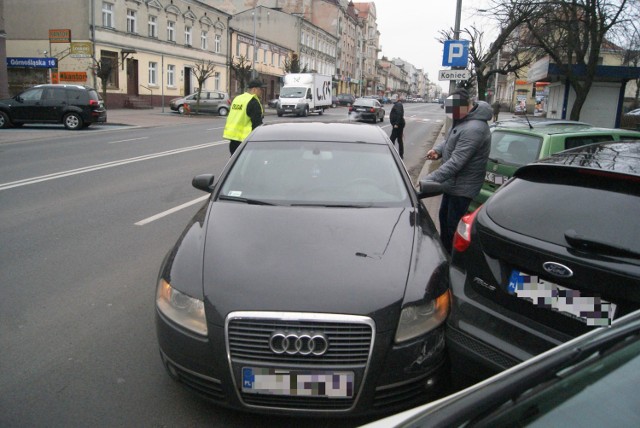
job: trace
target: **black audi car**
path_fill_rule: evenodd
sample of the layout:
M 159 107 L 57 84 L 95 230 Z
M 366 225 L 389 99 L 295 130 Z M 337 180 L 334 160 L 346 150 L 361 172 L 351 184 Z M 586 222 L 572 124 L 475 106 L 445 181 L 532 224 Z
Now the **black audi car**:
M 595 328 L 609 326 L 612 321 L 640 308 L 640 237 L 637 215 L 640 210 L 640 141 L 619 141 L 592 144 L 561 152 L 517 170 L 513 179 L 509 181 L 479 209 L 463 218 L 454 237 L 454 249 L 450 271 L 451 288 L 453 296 L 452 310 L 447 323 L 447 341 L 457 374 L 465 373 L 470 382 L 510 367 Z
M 161 266 L 156 296 L 156 326 L 162 360 L 170 376 L 195 392 L 218 404 L 247 411 L 302 415 L 357 415 L 394 411 L 436 398 L 447 381 L 443 323 L 449 311 L 448 259 L 438 239 L 437 232 L 420 198 L 441 194 L 441 185 L 431 182 L 416 192 L 402 163 L 383 130 L 361 124 L 284 123 L 259 126 L 238 149 L 216 182 L 211 174 L 195 176 L 193 186 L 212 194 L 209 200 L 192 219 Z

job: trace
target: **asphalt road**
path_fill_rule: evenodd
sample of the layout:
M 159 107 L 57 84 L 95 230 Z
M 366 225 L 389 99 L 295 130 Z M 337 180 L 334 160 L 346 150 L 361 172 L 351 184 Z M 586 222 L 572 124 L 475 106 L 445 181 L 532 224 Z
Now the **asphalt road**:
M 229 157 L 228 144 L 221 139 L 224 117 L 182 118 L 167 115 L 158 126 L 93 126 L 88 130 L 73 132 L 57 127 L 27 127 L 0 131 L 0 283 L 3 287 L 0 302 L 0 427 L 88 426 L 105 427 L 137 426 L 142 427 L 206 426 L 220 427 L 305 425 L 312 427 L 357 425 L 365 420 L 294 419 L 246 414 L 216 407 L 186 391 L 167 376 L 159 358 L 154 325 L 154 296 L 158 270 L 162 259 L 207 196 L 190 186 L 192 176 L 201 173 L 220 174 Z M 437 104 L 410 104 L 406 107 L 405 162 L 415 180 L 423 167 L 425 154 L 442 127 L 443 112 Z M 347 108 L 336 108 L 319 117 L 299 118 L 267 116 L 265 122 L 300 120 L 345 121 Z M 388 115 L 380 126 L 390 133 Z

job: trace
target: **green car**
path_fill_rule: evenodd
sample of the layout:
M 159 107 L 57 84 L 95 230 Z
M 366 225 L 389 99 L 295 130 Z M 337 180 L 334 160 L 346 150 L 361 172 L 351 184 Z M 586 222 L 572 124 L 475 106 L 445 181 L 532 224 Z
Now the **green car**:
M 492 135 L 491 148 L 485 176 L 485 181 L 480 193 L 470 204 L 469 211 L 473 211 L 482 204 L 497 191 L 499 187 L 509 179 L 519 167 L 564 150 L 589 144 L 605 141 L 633 140 L 640 139 L 640 132 L 621 129 L 599 128 L 585 123 L 565 121 L 561 122 L 545 121 L 531 124 L 517 123 L 505 123 L 492 127 Z

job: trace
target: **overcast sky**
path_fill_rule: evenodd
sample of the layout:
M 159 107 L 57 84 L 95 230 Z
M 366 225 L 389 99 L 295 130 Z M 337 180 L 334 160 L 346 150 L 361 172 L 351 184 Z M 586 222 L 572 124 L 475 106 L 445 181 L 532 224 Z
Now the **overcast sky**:
M 439 84 L 444 89 L 448 89 L 448 81 L 438 81 L 438 71 L 450 68 L 442 66 L 443 46 L 437 41 L 440 30 L 446 30 L 454 27 L 457 0 L 374 0 L 376 7 L 378 28 L 380 32 L 380 43 L 382 47 L 382 54 L 390 58 L 399 57 L 428 73 L 430 80 Z M 461 28 L 480 21 L 472 14 L 475 10 L 488 4 L 488 0 L 462 0 Z M 354 2 L 369 2 L 366 0 L 354 0 Z

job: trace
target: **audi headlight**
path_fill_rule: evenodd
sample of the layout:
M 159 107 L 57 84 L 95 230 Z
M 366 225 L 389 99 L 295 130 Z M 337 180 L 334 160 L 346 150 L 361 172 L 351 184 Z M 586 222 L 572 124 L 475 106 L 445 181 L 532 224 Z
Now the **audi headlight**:
M 156 300 L 157 307 L 163 314 L 172 321 L 189 330 L 204 336 L 208 335 L 203 301 L 198 299 L 193 298 L 175 289 L 165 279 L 160 279 L 158 286 Z
M 407 306 L 402 310 L 394 342 L 398 343 L 406 341 L 425 334 L 434 329 L 444 322 L 448 314 L 449 310 L 450 298 L 449 291 L 446 291 L 434 300 L 422 303 Z

